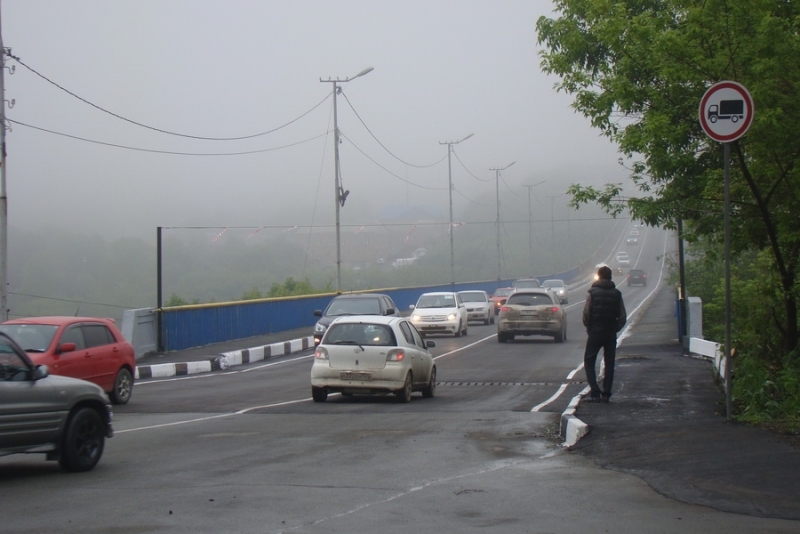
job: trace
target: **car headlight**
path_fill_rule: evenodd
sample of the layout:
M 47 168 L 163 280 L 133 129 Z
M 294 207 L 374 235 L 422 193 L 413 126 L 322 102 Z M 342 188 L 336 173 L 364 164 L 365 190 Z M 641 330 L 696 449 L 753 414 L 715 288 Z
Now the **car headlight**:
M 327 327 L 326 326 L 319 323 L 317 323 L 314 328 L 314 332 L 322 334 L 323 333 L 327 330 Z
M 418 314 L 414 314 L 411 316 L 411 320 L 414 322 L 418 322 L 420 321 L 420 317 Z
M 447 317 L 447 318 L 449 321 L 453 321 L 456 319 L 457 315 L 456 313 L 450 313 Z

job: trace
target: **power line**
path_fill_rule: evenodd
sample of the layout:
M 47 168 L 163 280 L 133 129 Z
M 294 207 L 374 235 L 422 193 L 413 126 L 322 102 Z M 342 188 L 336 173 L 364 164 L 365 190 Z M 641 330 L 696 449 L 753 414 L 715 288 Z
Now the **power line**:
M 325 102 L 331 95 L 327 94 L 320 102 L 307 111 L 296 118 L 282 125 L 267 131 L 248 135 L 232 137 L 209 137 L 199 136 L 174 132 L 151 126 L 132 120 L 104 108 L 87 100 L 48 78 L 23 62 L 20 58 L 11 54 L 10 49 L 6 49 L 5 54 L 16 61 L 22 66 L 49 83 L 73 97 L 102 112 L 134 125 L 164 134 L 187 138 L 200 140 L 221 141 L 232 141 L 249 139 L 270 134 L 286 127 L 296 122 L 310 113 Z
M 74 135 L 43 128 L 7 118 L 8 122 L 40 131 L 77 140 L 100 145 L 134 151 L 173 155 L 194 156 L 238 156 L 269 152 L 289 148 L 315 140 L 323 136 L 327 136 L 329 132 L 323 133 L 308 139 L 276 147 L 247 151 L 223 153 L 194 153 L 141 148 L 123 145 L 90 139 Z
M 22 296 L 23 297 L 35 298 L 80 304 L 84 304 L 97 305 L 125 309 L 133 309 L 129 306 L 123 306 L 111 304 L 103 303 L 91 302 L 51 297 L 22 293 L 9 292 L 10 295 Z

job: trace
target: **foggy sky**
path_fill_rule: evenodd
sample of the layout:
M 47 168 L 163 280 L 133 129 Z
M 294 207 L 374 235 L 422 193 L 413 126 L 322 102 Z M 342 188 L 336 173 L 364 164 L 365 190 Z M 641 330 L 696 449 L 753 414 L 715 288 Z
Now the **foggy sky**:
M 447 148 L 439 143 L 476 135 L 456 146 L 452 166 L 455 220 L 494 218 L 496 168 L 517 162 L 502 173 L 500 189 L 502 209 L 527 209 L 527 190 L 521 185 L 547 181 L 533 189 L 537 205 L 550 212 L 551 200 L 571 183 L 627 182 L 627 173 L 619 166 L 616 148 L 570 107 L 570 97 L 553 90 L 557 80 L 540 72 L 535 22 L 540 15 L 554 16 L 552 3 L 542 0 L 264 1 L 248 0 L 0 0 L 3 44 L 22 62 L 64 89 L 58 88 L 8 57 L 5 83 L 7 119 L 96 142 L 79 140 L 12 123 L 6 135 L 9 225 L 29 229 L 52 226 L 109 237 L 133 236 L 153 241 L 157 226 L 331 226 L 334 221 L 334 191 L 332 85 L 319 79 L 351 77 L 370 66 L 373 72 L 341 85 L 343 93 L 337 97 L 342 181 L 351 193 L 341 215 L 342 224 L 367 224 L 393 206 L 407 204 L 433 207 L 447 221 Z M 216 138 L 246 136 L 269 131 L 296 119 L 324 100 L 320 106 L 292 124 L 271 134 L 240 141 L 197 140 L 158 132 L 127 121 L 185 135 Z M 168 154 L 118 148 L 97 143 L 177 153 Z M 209 155 L 262 150 L 248 155 Z

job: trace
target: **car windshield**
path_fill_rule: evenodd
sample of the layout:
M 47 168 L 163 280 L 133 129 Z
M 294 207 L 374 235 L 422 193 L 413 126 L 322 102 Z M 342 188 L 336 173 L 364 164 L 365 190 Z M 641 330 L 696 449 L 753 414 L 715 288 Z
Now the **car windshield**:
M 561 280 L 548 280 L 543 283 L 543 287 L 548 288 L 555 288 L 564 287 L 564 282 Z
M 550 306 L 553 304 L 551 300 L 547 295 L 539 294 L 533 294 L 517 293 L 510 296 L 506 304 L 508 305 L 531 306 L 540 306 L 545 305 Z
M 493 297 L 506 297 L 512 293 L 514 289 L 508 288 L 505 288 L 501 289 L 497 289 L 493 295 Z
M 539 283 L 535 280 L 521 280 L 514 282 L 514 287 L 518 289 L 521 288 L 539 288 Z
M 345 299 L 334 299 L 329 305 L 324 315 L 329 316 L 358 315 L 381 315 L 380 306 L 378 300 L 373 298 L 349 298 Z
M 26 352 L 45 352 L 49 346 L 58 328 L 57 326 L 53 325 L 21 324 L 6 324 L 0 326 L 0 331 L 6 334 L 19 344 Z
M 348 345 L 371 346 L 396 346 L 397 344 L 393 331 L 388 325 L 363 323 L 343 323 L 339 324 L 335 323 L 327 331 L 322 343 L 330 345 Z
M 452 308 L 456 307 L 455 297 L 451 294 L 444 295 L 422 295 L 419 299 L 415 308 Z
M 486 294 L 482 292 L 477 291 L 475 292 L 460 292 L 459 294 L 464 302 L 487 302 Z

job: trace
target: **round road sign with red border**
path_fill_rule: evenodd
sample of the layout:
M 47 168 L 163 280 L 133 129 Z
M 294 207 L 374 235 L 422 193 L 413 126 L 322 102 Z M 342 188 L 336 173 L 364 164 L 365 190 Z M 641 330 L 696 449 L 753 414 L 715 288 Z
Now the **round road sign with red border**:
M 723 81 L 715 84 L 708 89 L 702 98 L 699 109 L 700 124 L 708 136 L 719 142 L 731 142 L 741 137 L 748 129 L 752 121 L 754 113 L 754 107 L 752 98 L 746 88 L 737 82 L 729 81 Z

